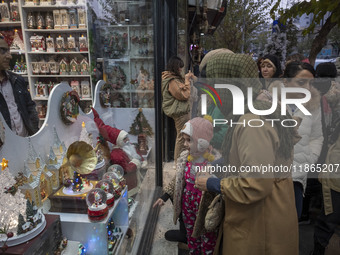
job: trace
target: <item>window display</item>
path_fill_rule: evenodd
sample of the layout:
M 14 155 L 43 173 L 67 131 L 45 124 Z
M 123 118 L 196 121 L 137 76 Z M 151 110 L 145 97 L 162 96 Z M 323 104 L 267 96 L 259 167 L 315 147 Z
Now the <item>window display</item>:
M 140 219 L 134 214 L 135 210 L 147 210 L 150 206 L 150 194 L 154 189 L 154 174 L 153 157 L 150 152 L 154 146 L 154 136 L 146 134 L 145 122 L 152 131 L 154 127 L 153 90 L 153 47 L 152 36 L 153 26 L 150 20 L 144 19 L 143 26 L 132 14 L 132 10 L 151 13 L 152 4 L 148 2 L 113 2 L 109 5 L 117 7 L 113 14 L 118 17 L 113 25 L 98 18 L 96 26 L 88 25 L 87 8 L 91 8 L 92 4 L 104 4 L 97 1 L 73 1 L 25 0 L 13 6 L 13 11 L 17 5 L 24 21 L 22 30 L 25 41 L 16 39 L 11 50 L 19 50 L 23 53 L 14 64 L 15 72 L 26 72 L 31 95 L 35 102 L 43 130 L 22 148 L 28 155 L 15 161 L 13 168 L 23 172 L 21 181 L 23 195 L 40 209 L 45 206 L 48 200 L 52 203 L 46 214 L 46 229 L 52 229 L 56 221 L 50 218 L 56 213 L 61 224 L 61 232 L 48 248 L 69 254 L 82 254 L 86 250 L 91 254 L 121 254 L 123 241 L 131 219 L 135 236 L 130 245 L 138 247 L 141 234 L 134 227 L 144 228 L 147 212 L 143 212 Z M 125 178 L 127 169 L 121 167 L 121 173 L 114 173 L 110 181 L 102 179 L 109 167 L 110 149 L 101 138 L 91 116 L 83 113 L 91 110 L 91 106 L 98 108 L 101 116 L 104 107 L 112 118 L 106 122 L 110 126 L 129 131 L 133 123 L 134 130 L 140 130 L 135 126 L 140 124 L 144 131 L 140 134 L 132 131 L 128 136 L 131 142 L 126 143 L 128 155 L 136 157 L 135 163 L 136 167 L 136 184 Z M 62 161 L 78 134 L 79 140 L 84 139 L 95 149 L 98 162 L 91 173 L 82 174 L 76 171 L 70 172 Z M 89 126 L 92 133 L 80 132 L 80 121 L 85 120 L 90 122 Z M 93 89 L 97 78 L 105 78 L 107 87 L 98 86 L 98 90 Z M 73 233 L 65 225 L 73 229 L 80 229 L 80 224 L 84 224 L 84 233 Z M 94 234 L 93 225 L 96 229 L 95 235 L 102 241 L 100 246 L 90 237 Z M 77 252 L 69 251 L 73 239 L 78 246 Z M 25 218 L 21 221 L 24 231 L 30 228 Z M 71 163 L 79 164 L 78 155 L 70 158 Z M 102 107 L 98 98 L 102 90 L 103 103 Z M 0 151 L 1 156 L 9 152 L 7 148 Z M 90 30 L 95 27 L 98 29 L 97 34 Z M 11 6 L 9 16 L 14 17 Z M 133 35 L 139 38 L 135 40 L 132 44 Z M 98 143 L 92 140 L 98 136 Z M 3 245 L 0 233 L 0 247 Z M 95 106 L 92 99 L 97 98 Z M 77 197 L 82 195 L 81 203 Z M 86 195 L 90 198 L 86 204 Z M 82 111 L 78 108 L 82 105 Z M 139 107 L 145 108 L 139 111 Z M 54 87 L 61 82 L 60 86 Z

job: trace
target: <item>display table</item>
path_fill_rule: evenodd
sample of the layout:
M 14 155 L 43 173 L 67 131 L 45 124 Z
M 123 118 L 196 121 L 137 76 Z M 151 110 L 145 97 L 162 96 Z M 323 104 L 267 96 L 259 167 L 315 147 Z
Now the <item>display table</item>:
M 122 237 L 114 247 L 115 252 L 119 251 L 122 242 L 129 225 L 128 216 L 128 212 L 127 187 L 122 192 L 122 194 L 120 198 L 116 200 L 114 206 L 109 210 L 108 215 L 103 221 L 97 222 L 92 222 L 88 219 L 88 215 L 86 214 L 62 213 L 52 212 L 49 214 L 54 214 L 60 216 L 61 225 L 63 236 L 70 240 L 78 241 L 84 245 L 88 254 L 104 254 L 102 255 L 108 254 L 108 240 L 107 225 L 110 219 L 112 218 L 115 224 L 115 226 L 120 228 L 122 232 Z
M 25 243 L 8 248 L 4 254 L 19 255 L 39 255 L 54 254 L 54 251 L 57 249 L 62 238 L 61 229 L 60 219 L 59 215 L 45 215 L 46 223 L 46 227 L 39 235 Z

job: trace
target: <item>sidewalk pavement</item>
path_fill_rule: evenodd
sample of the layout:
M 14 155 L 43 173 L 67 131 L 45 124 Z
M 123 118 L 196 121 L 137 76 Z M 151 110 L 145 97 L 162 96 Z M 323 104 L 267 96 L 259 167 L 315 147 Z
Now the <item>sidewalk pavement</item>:
M 179 223 L 174 226 L 172 218 L 173 214 L 172 205 L 169 199 L 163 207 L 160 210 L 158 221 L 155 232 L 151 255 L 158 255 L 162 254 L 171 255 L 184 255 L 185 251 L 178 252 L 178 243 L 166 241 L 164 237 L 165 232 L 171 229 L 179 229 Z M 307 225 L 300 225 L 299 228 L 299 255 L 310 255 L 313 248 L 313 244 L 314 222 L 316 216 L 314 216 L 314 220 L 312 217 L 312 223 Z M 340 232 L 338 227 L 337 234 L 334 234 L 330 241 L 327 249 L 325 255 L 340 255 Z M 175 174 L 175 169 L 173 168 L 174 162 L 164 163 L 163 178 L 163 186 L 167 185 L 171 181 Z

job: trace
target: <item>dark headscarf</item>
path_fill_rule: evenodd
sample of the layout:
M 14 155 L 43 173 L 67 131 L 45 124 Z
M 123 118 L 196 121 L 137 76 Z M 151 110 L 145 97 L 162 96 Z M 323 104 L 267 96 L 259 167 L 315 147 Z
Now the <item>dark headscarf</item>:
M 262 62 L 268 60 L 270 61 L 273 66 L 274 64 L 275 70 L 275 72 L 272 78 L 279 78 L 282 74 L 283 73 L 282 71 L 281 64 L 279 58 L 275 55 L 267 54 L 269 55 L 266 55 L 262 58 Z M 261 71 L 260 73 L 260 78 L 263 78 Z
M 248 86 L 253 88 L 253 100 L 254 108 L 260 110 L 269 109 L 271 106 L 270 102 L 255 100 L 261 89 L 262 85 L 258 77 L 258 70 L 257 65 L 250 55 L 238 54 L 218 53 L 209 59 L 206 66 L 206 74 L 211 84 L 214 83 L 231 84 L 235 85 L 241 89 L 246 101 L 247 90 Z M 276 122 L 275 124 L 278 131 L 280 142 L 279 154 L 285 158 L 290 158 L 293 147 L 293 129 L 283 127 Z M 241 116 L 238 115 L 234 116 L 231 115 L 233 103 L 232 95 L 230 91 L 226 89 L 216 89 L 222 101 L 222 106 L 220 108 L 221 112 L 225 115 L 227 119 L 231 118 L 235 124 Z M 230 151 L 233 132 L 235 128 L 235 125 L 229 128 L 224 140 L 222 147 L 223 147 L 222 151 L 225 162 L 228 162 L 229 153 Z M 281 116 L 280 110 L 277 106 L 277 110 L 273 113 L 267 116 L 260 116 L 264 119 L 285 119 L 292 118 L 289 116 Z M 250 110 L 245 107 L 245 114 Z M 220 82 L 216 80 L 220 78 Z

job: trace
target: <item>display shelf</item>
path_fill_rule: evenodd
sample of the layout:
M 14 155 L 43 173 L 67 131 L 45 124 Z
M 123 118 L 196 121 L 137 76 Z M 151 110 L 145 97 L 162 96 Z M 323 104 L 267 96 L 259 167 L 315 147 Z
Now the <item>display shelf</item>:
M 152 57 L 132 57 L 129 59 L 134 60 L 153 60 L 154 59 L 153 55 Z
M 27 4 L 22 0 L 20 1 L 20 9 L 23 22 L 23 27 L 22 27 L 24 43 L 27 50 L 26 54 L 26 60 L 28 72 L 28 80 L 32 98 L 39 101 L 44 99 L 37 97 L 35 86 L 38 83 L 47 84 L 45 83 L 50 82 L 43 78 L 54 78 L 58 81 L 66 80 L 71 86 L 71 82 L 79 81 L 79 86 L 88 85 L 92 96 L 93 92 L 91 75 L 81 75 L 80 68 L 80 63 L 82 59 L 86 59 L 89 67 L 86 73 L 90 73 L 91 57 L 88 50 L 84 51 L 57 52 L 47 52 L 45 46 L 51 45 L 51 41 L 47 40 L 52 37 L 55 49 L 57 51 L 57 44 L 56 37 L 61 36 L 64 38 L 65 47 L 67 47 L 67 38 L 72 35 L 75 39 L 75 48 L 79 49 L 79 37 L 83 36 L 87 39 L 86 44 L 88 49 L 89 40 L 87 12 L 87 8 L 86 1 L 81 1 L 76 4 L 71 3 L 50 5 L 34 5 L 31 3 Z M 36 16 L 38 12 L 45 13 L 45 12 L 54 13 L 54 9 L 60 11 L 65 9 L 68 16 L 71 11 L 70 9 L 80 10 L 81 9 L 85 10 L 86 18 L 84 19 L 85 23 L 82 22 L 79 28 L 72 28 L 71 19 L 63 19 L 68 22 L 59 25 L 66 26 L 66 28 L 61 29 L 36 29 L 38 23 L 32 24 L 28 22 L 28 15 Z M 46 74 L 40 69 L 39 65 L 34 64 L 34 73 L 32 63 L 45 60 L 47 64 L 50 60 L 55 61 L 57 68 L 58 68 L 60 60 L 65 57 L 68 64 L 74 59 L 78 60 L 77 75 L 66 74 L 64 75 L 59 75 L 59 70 Z M 33 40 L 36 48 L 42 46 L 38 49 L 43 49 L 46 51 L 32 51 L 32 41 Z M 78 16 L 76 15 L 75 23 L 77 27 L 79 26 Z M 56 18 L 53 13 L 53 22 Z M 35 30 L 31 28 L 35 26 Z M 36 35 L 39 39 L 35 38 Z
M 17 21 L 15 22 L 0 22 L 0 27 L 21 27 L 21 21 Z
M 23 5 L 22 8 L 27 10 L 38 11 L 42 11 L 58 9 L 62 9 L 77 8 L 85 8 L 86 6 L 82 4 L 83 5 L 68 4 L 66 5 Z
M 86 51 L 83 51 L 79 52 L 28 52 L 29 55 L 66 55 L 81 54 L 87 54 L 90 52 Z
M 60 77 L 65 78 L 74 78 L 72 77 L 79 78 L 89 78 L 92 76 L 90 75 L 30 75 L 30 77 L 35 78 L 56 78 Z
M 122 194 L 120 198 L 116 200 L 114 205 L 111 209 L 110 207 L 107 217 L 103 220 L 99 222 L 92 222 L 88 219 L 88 215 L 86 214 L 65 213 L 51 212 L 48 214 L 55 215 L 59 215 L 61 223 L 62 231 L 63 235 L 69 239 L 81 242 L 86 248 L 88 254 L 108 254 L 107 225 L 110 219 L 112 218 L 114 222 L 116 227 L 120 227 L 123 235 L 121 239 L 114 249 L 114 252 L 118 254 L 121 244 L 121 242 L 125 235 L 129 225 L 128 216 L 128 205 L 127 198 L 128 196 L 127 187 L 122 191 Z
M 10 50 L 10 53 L 13 54 L 17 54 L 22 55 L 20 54 L 25 54 L 25 51 L 19 50 Z
M 87 33 L 87 29 L 85 28 L 78 28 L 76 29 L 24 29 L 25 32 L 40 33 L 67 33 L 82 32 Z

